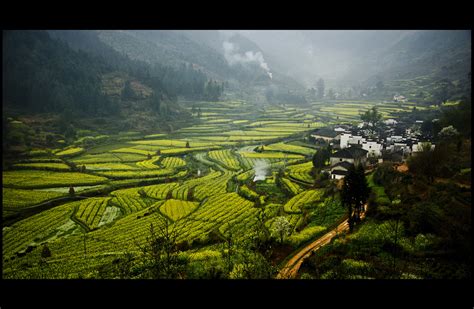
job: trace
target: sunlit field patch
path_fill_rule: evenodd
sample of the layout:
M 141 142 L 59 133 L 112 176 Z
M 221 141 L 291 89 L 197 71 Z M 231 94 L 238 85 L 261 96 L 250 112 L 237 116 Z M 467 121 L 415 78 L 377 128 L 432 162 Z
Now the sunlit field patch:
M 159 208 L 162 213 L 174 221 L 176 221 L 186 216 L 192 212 L 198 207 L 199 203 L 179 200 L 169 199 L 163 204 Z
M 95 163 L 118 162 L 131 162 L 142 161 L 147 158 L 145 155 L 138 154 L 122 153 L 102 153 L 98 154 L 87 154 L 77 157 L 71 161 L 77 164 Z
M 84 149 L 80 147 L 74 147 L 62 151 L 56 152 L 55 155 L 60 156 L 66 156 L 75 155 L 80 153 L 84 151 Z
M 96 171 L 107 170 L 131 170 L 139 168 L 131 164 L 130 165 L 122 163 L 88 163 L 83 165 L 86 167 L 86 170 Z
M 63 163 L 57 163 L 53 162 L 53 163 L 46 162 L 44 163 L 19 163 L 14 165 L 14 167 L 26 168 L 39 169 L 43 169 L 62 170 L 69 170 L 70 168 L 69 166 Z
M 87 185 L 104 183 L 108 181 L 108 178 L 98 176 L 74 172 L 57 172 L 49 171 L 27 170 L 18 170 L 16 171 L 7 171 L 3 172 L 3 185 L 8 187 L 23 188 L 39 188 L 70 185 Z
M 47 191 L 31 190 L 14 189 L 8 188 L 2 188 L 2 194 L 3 196 L 2 201 L 3 207 L 12 208 L 20 208 L 34 205 L 39 204 L 45 201 L 67 195 L 64 193 Z

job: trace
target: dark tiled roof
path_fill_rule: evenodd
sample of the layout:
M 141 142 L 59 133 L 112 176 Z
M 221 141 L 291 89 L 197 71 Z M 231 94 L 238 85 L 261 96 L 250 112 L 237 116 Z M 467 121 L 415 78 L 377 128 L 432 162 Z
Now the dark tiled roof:
M 321 128 L 321 129 L 314 130 L 312 134 L 328 137 L 329 137 L 333 138 L 337 136 L 338 133 L 331 128 Z
M 347 171 L 337 170 L 335 170 L 331 172 L 331 174 L 340 175 L 346 176 L 348 173 Z
M 340 166 L 346 169 L 346 170 L 350 168 L 353 164 L 350 163 L 346 161 L 341 161 L 343 162 L 340 162 L 331 167 L 332 168 Z
M 345 148 L 331 155 L 331 157 L 345 158 L 349 158 L 353 159 L 362 157 L 366 156 L 366 155 L 368 151 L 358 147 L 348 147 L 350 148 Z

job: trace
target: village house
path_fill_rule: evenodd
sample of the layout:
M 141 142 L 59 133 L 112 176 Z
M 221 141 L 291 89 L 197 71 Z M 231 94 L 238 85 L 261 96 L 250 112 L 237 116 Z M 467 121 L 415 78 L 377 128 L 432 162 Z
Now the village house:
M 367 151 L 361 148 L 357 147 L 350 147 L 341 150 L 335 153 L 330 156 L 331 170 L 331 179 L 340 179 L 346 176 L 348 170 L 351 165 L 355 165 L 356 166 L 361 165 L 365 167 L 367 158 Z
M 348 145 L 349 140 L 352 135 L 349 133 L 343 133 L 338 136 L 339 140 L 339 145 L 341 150 L 342 149 L 346 148 L 350 145 Z
M 387 137 L 386 140 L 387 144 L 399 143 L 404 141 L 405 140 L 403 136 L 397 135 L 392 135 L 394 136 Z
M 340 162 L 345 161 L 353 164 L 357 166 L 360 164 L 365 165 L 367 157 L 367 151 L 361 148 L 355 147 L 351 147 L 349 148 L 343 149 L 335 153 L 330 156 L 330 160 L 331 166 L 332 166 Z
M 368 152 L 367 154 L 368 158 L 370 156 L 379 157 L 383 154 L 381 152 L 383 148 L 383 145 L 380 143 L 373 141 L 365 141 L 363 142 L 362 143 L 362 149 L 366 150 Z
M 343 162 L 340 162 L 331 167 L 331 179 L 340 179 L 345 177 L 348 173 L 349 168 L 353 165 L 352 164 L 346 161 L 341 161 Z
M 348 130 L 342 127 L 337 127 L 333 130 L 336 132 L 343 133 L 341 132 L 345 132 Z
M 402 156 L 404 158 L 411 154 L 411 150 L 410 146 L 406 143 L 395 143 L 391 145 L 386 147 L 386 151 L 387 150 L 390 152 L 399 152 Z
M 397 102 L 407 102 L 407 100 L 404 96 L 400 95 L 395 95 L 393 98 L 394 101 Z
M 356 145 L 362 145 L 362 144 L 365 140 L 365 138 L 361 136 L 356 136 L 358 135 L 353 136 L 352 134 L 348 133 L 344 133 L 340 134 L 340 149 L 342 149 L 350 147 Z
M 385 125 L 392 126 L 397 125 L 398 122 L 396 120 L 392 119 L 388 119 L 384 121 Z
M 353 164 L 357 166 L 361 165 L 365 167 L 367 159 L 367 151 L 359 147 L 350 147 L 341 150 L 335 153 L 330 156 L 331 174 L 331 179 L 339 179 L 344 177 L 346 175 L 343 173 L 347 172 L 348 167 Z M 347 163 L 340 164 L 344 162 Z
M 359 145 L 363 145 L 361 144 L 367 140 L 362 136 L 359 136 L 355 135 L 350 137 L 348 142 L 350 146 Z

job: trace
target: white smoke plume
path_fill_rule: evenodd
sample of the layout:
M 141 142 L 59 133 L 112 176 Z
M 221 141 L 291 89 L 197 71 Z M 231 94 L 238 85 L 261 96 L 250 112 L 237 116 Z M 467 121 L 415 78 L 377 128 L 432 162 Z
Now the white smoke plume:
M 260 180 L 265 180 L 266 174 L 267 176 L 267 171 L 269 167 L 269 165 L 266 160 L 260 159 L 256 160 L 255 159 L 254 167 L 255 175 L 253 180 L 254 182 Z
M 265 70 L 268 76 L 272 79 L 272 74 L 267 63 L 266 63 L 262 54 L 260 51 L 256 52 L 256 53 L 252 51 L 248 51 L 243 54 L 238 53 L 233 43 L 226 41 L 223 42 L 224 54 L 225 58 L 230 65 L 233 65 L 237 63 L 242 63 L 257 62 L 261 68 Z

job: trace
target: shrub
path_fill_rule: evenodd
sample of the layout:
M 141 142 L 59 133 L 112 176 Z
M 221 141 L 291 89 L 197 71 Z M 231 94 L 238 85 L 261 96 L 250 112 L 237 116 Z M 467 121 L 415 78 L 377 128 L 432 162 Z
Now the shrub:
M 47 245 L 45 244 L 43 247 L 41 254 L 42 259 L 43 258 L 46 258 L 51 257 L 51 252 Z

